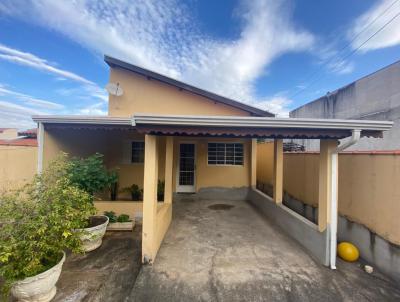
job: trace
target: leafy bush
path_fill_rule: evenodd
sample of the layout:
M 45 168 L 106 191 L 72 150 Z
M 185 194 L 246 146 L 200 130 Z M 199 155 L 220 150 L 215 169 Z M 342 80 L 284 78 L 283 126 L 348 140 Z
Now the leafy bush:
M 128 222 L 132 221 L 129 216 L 129 215 L 126 214 L 122 214 L 118 216 L 117 221 L 118 222 L 122 223 L 124 222 Z
M 133 184 L 129 187 L 124 188 L 120 191 L 125 192 L 127 192 L 131 194 L 131 197 L 133 201 L 139 201 L 143 199 L 143 191 L 138 185 L 134 184 Z
M 69 178 L 70 176 L 71 183 L 75 185 L 79 188 L 87 192 L 93 196 L 94 193 L 99 192 L 107 188 L 111 188 L 111 185 L 117 182 L 118 178 L 117 174 L 114 172 L 109 172 L 106 168 L 103 161 L 104 156 L 100 153 L 96 153 L 86 158 L 78 158 L 76 157 L 72 158 L 71 163 L 68 168 Z
M 92 203 L 92 198 L 87 192 L 71 184 L 68 173 L 71 163 L 66 160 L 66 155 L 62 155 L 57 160 L 53 161 L 43 173 L 35 176 L 33 180 L 20 190 L 0 193 L 0 220 L 1 224 L 0 231 L 0 275 L 5 281 L 3 285 L 3 290 L 6 294 L 14 282 L 43 272 L 54 266 L 61 260 L 63 250 L 69 249 L 73 252 L 82 252 L 82 243 L 79 237 L 79 233 L 72 231 L 87 226 L 89 216 L 95 214 L 96 211 Z
M 105 211 L 104 214 L 106 216 L 109 218 L 109 222 L 112 223 L 118 222 L 117 221 L 117 217 L 115 212 L 113 211 Z
M 118 188 L 118 174 L 116 171 L 113 171 L 109 172 L 109 178 L 108 189 L 110 193 L 110 197 L 112 201 L 113 201 L 117 200 Z

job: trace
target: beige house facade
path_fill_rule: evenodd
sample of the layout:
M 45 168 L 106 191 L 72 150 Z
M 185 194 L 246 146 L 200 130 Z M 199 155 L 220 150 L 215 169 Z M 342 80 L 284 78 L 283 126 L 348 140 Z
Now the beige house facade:
M 391 122 L 347 120 L 325 120 L 277 118 L 270 113 L 212 93 L 125 62 L 106 56 L 105 61 L 110 67 L 110 81 L 120 92 L 113 91 L 109 98 L 108 116 L 33 116 L 39 127 L 38 139 L 39 143 L 37 168 L 39 172 L 62 151 L 74 156 L 87 156 L 97 152 L 104 154 L 105 163 L 109 169 L 118 169 L 120 189 L 135 184 L 144 190 L 143 201 L 136 202 L 129 201 L 129 196 L 120 192 L 118 201 L 107 201 L 107 195 L 95 204 L 100 211 L 109 210 L 128 213 L 143 218 L 142 249 L 143 263 L 155 262 L 157 253 L 172 218 L 173 200 L 189 195 L 199 198 L 249 200 L 263 213 L 273 218 L 294 238 L 304 245 L 323 264 L 335 267 L 336 249 L 337 191 L 337 152 L 347 146 L 338 146 L 338 140 L 350 136 L 349 144 L 361 137 L 379 137 L 392 126 Z M 283 153 L 282 142 L 284 138 L 320 139 L 322 150 L 319 162 L 319 191 L 318 198 L 320 219 L 318 225 L 313 224 L 282 205 L 283 185 Z M 274 140 L 273 167 L 271 174 L 273 185 L 273 198 L 256 189 L 257 173 L 257 139 L 269 138 Z M 157 201 L 157 185 L 159 180 L 164 181 L 164 202 Z

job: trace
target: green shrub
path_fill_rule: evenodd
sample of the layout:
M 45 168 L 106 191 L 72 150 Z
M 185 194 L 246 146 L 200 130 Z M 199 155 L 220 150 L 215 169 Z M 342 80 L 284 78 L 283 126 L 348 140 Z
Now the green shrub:
M 118 175 L 117 171 L 111 171 L 110 173 L 109 171 L 109 176 L 108 189 L 110 193 L 110 199 L 113 201 L 117 200 L 118 188 Z
M 127 192 L 131 195 L 131 199 L 134 201 L 139 201 L 143 199 L 143 191 L 138 185 L 134 184 L 133 184 L 129 187 L 124 188 L 120 191 L 123 192 Z
M 75 185 L 79 188 L 87 192 L 93 196 L 94 193 L 102 191 L 107 188 L 110 189 L 112 184 L 116 183 L 118 179 L 116 172 L 109 172 L 106 168 L 103 162 L 104 157 L 101 153 L 96 153 L 86 158 L 79 158 L 75 157 L 71 159 L 71 163 L 68 168 L 68 172 L 71 183 Z
M 118 222 L 117 221 L 117 217 L 115 212 L 113 211 L 105 211 L 104 214 L 106 216 L 109 218 L 109 222 L 112 223 Z
M 132 221 L 129 216 L 130 215 L 124 214 L 122 214 L 118 216 L 117 221 L 117 222 L 121 222 L 121 223 L 125 222 L 129 222 Z
M 71 163 L 66 160 L 66 155 L 62 155 L 57 160 L 53 161 L 43 173 L 35 176 L 31 182 L 19 190 L 0 193 L 0 275 L 5 281 L 2 287 L 4 293 L 8 292 L 13 282 L 44 272 L 58 263 L 61 259 L 63 250 L 68 249 L 74 252 L 82 252 L 82 243 L 79 237 L 79 233 L 72 231 L 87 226 L 89 216 L 93 215 L 96 211 L 92 203 L 92 198 L 87 192 L 71 184 L 68 173 Z

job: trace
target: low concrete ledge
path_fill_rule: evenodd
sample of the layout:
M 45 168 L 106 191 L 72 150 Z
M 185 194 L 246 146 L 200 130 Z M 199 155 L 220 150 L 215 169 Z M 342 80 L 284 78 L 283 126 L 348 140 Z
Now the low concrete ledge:
M 277 224 L 285 232 L 309 251 L 311 255 L 323 265 L 328 266 L 329 264 L 329 254 L 328 235 L 327 231 L 319 232 L 317 225 L 316 225 L 292 210 L 282 205 L 276 205 L 272 198 L 256 189 L 252 189 L 249 191 L 248 198 L 249 202 L 258 209 L 270 220 Z
M 190 199 L 191 200 L 227 200 L 242 201 L 247 199 L 250 189 L 249 187 L 235 187 L 231 188 L 227 187 L 205 187 L 200 189 L 195 193 L 191 194 L 183 193 L 174 193 L 174 200 Z

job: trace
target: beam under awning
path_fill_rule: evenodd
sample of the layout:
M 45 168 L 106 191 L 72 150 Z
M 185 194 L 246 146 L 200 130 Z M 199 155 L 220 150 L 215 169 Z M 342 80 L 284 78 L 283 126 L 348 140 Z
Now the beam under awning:
M 386 121 L 350 120 L 326 119 L 305 119 L 283 118 L 251 117 L 211 116 L 153 115 L 146 114 L 132 116 L 132 125 L 140 132 L 145 134 L 179 136 L 204 136 L 227 137 L 270 138 L 285 139 L 340 139 L 351 136 L 352 131 L 356 129 L 361 130 L 361 136 L 379 138 L 383 136 L 382 132 L 391 128 L 394 122 Z

